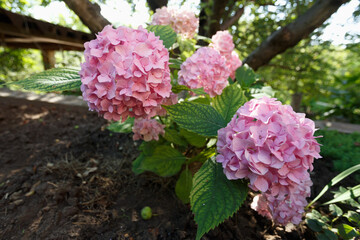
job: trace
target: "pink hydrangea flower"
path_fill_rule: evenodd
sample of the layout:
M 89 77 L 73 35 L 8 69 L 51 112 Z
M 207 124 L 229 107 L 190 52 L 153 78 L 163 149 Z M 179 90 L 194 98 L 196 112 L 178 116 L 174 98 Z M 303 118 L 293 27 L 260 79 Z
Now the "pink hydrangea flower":
M 162 41 L 151 32 L 148 32 L 140 26 L 137 30 L 125 27 L 120 27 L 115 29 L 110 26 L 106 26 L 97 36 L 95 40 L 85 43 L 85 62 L 81 64 L 81 69 L 80 74 L 82 83 L 81 88 L 83 95 L 83 99 L 88 102 L 89 110 L 96 110 L 99 114 L 103 115 L 105 119 L 118 121 L 119 120 L 125 121 L 128 116 L 138 118 L 150 118 L 156 115 L 159 108 L 165 99 L 169 97 L 171 92 L 169 61 L 169 54 Z
M 172 15 L 172 11 L 165 6 L 161 7 L 163 8 L 158 8 L 153 15 L 151 25 L 171 25 Z
M 283 199 L 278 196 L 289 196 L 290 191 L 296 202 L 297 198 L 293 193 L 299 191 L 299 186 L 310 179 L 308 171 L 313 171 L 313 158 L 322 158 L 319 154 L 320 148 L 314 136 L 315 126 L 312 120 L 305 118 L 305 114 L 299 113 L 295 113 L 290 106 L 284 105 L 272 98 L 263 97 L 262 99 L 252 99 L 239 109 L 226 127 L 218 131 L 218 140 L 217 145 L 218 155 L 216 160 L 222 164 L 224 172 L 228 179 L 239 179 L 246 178 L 250 180 L 249 187 L 256 191 L 260 191 L 267 194 L 271 194 L 278 201 Z M 277 209 L 276 204 L 272 205 Z M 272 214 L 277 211 L 273 210 Z
M 235 46 L 233 42 L 233 38 L 231 34 L 226 30 L 227 31 L 219 31 L 214 35 L 212 37 L 212 42 L 209 47 L 213 47 L 216 50 L 223 56 L 224 56 L 226 60 L 226 64 L 230 71 L 230 77 L 235 80 L 235 73 L 236 69 L 240 67 L 242 65 L 242 61 L 239 58 L 237 54 L 234 50 Z
M 279 224 L 285 225 L 290 222 L 294 224 L 299 224 L 302 219 L 302 215 L 307 204 L 306 198 L 310 196 L 310 189 L 312 182 L 309 178 L 308 180 L 302 181 L 301 184 L 294 184 L 287 186 L 282 186 L 278 184 L 274 184 L 271 191 L 266 192 L 255 196 L 251 205 L 251 208 L 257 211 L 261 215 L 273 220 Z
M 171 24 L 175 32 L 180 34 L 184 36 L 186 38 L 192 38 L 195 34 L 196 33 L 199 26 L 199 18 L 196 17 L 194 12 L 191 11 L 186 9 L 182 9 L 178 11 L 174 11 L 174 13 L 172 19 L 172 24 Z
M 178 102 L 178 95 L 174 93 L 171 92 L 170 97 L 164 99 L 163 103 L 161 104 L 167 106 L 177 104 Z M 163 107 L 160 106 L 158 111 L 157 114 L 157 115 L 161 116 L 165 116 L 167 112 L 166 111 Z
M 224 31 L 217 31 L 215 35 L 212 36 L 212 43 L 209 45 L 212 47 L 218 51 L 219 51 L 221 55 L 227 57 L 231 58 L 231 55 L 235 47 L 234 43 L 233 42 L 233 38 L 231 34 L 226 30 Z
M 164 6 L 163 8 L 157 9 L 153 16 L 151 24 L 154 25 L 169 25 L 173 28 L 175 32 L 182 35 L 186 38 L 192 38 L 195 34 L 198 28 L 199 24 L 199 19 L 195 15 L 195 13 L 189 10 L 185 9 L 170 9 Z
M 226 64 L 230 71 L 230 77 L 233 79 L 235 79 L 235 75 L 236 71 L 237 68 L 241 67 L 242 63 L 242 62 L 239 58 L 237 53 L 234 51 L 233 51 L 230 56 L 231 57 L 226 57 Z
M 187 86 L 192 89 L 201 88 L 212 97 L 220 95 L 228 83 L 227 79 L 229 78 L 230 72 L 226 64 L 225 58 L 220 55 L 217 51 L 212 48 L 208 47 L 202 47 L 197 50 L 191 57 L 187 58 L 185 62 L 182 62 L 181 69 L 178 73 L 179 79 L 179 84 Z
M 149 141 L 154 140 L 158 141 L 159 139 L 159 134 L 164 135 L 165 133 L 164 129 L 165 127 L 166 126 L 159 123 L 154 119 L 143 119 L 139 118 L 134 120 L 134 124 L 132 130 L 134 134 L 133 136 L 133 140 L 137 140 L 142 139 L 145 141 Z

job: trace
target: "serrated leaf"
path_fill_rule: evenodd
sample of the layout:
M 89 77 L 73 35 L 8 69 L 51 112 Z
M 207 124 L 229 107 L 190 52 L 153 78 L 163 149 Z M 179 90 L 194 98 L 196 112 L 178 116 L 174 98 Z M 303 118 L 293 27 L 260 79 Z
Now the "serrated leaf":
M 186 91 L 190 91 L 190 88 L 186 87 L 188 86 L 182 85 L 174 85 L 171 90 L 172 92 L 178 94 L 176 93 L 180 93 L 180 92 L 185 90 Z
M 32 75 L 26 79 L 10 83 L 11 84 L 17 85 L 21 87 L 26 90 L 45 92 L 61 91 L 79 89 L 81 84 L 81 81 L 78 69 L 64 68 L 53 68 L 48 70 Z
M 221 128 L 226 127 L 226 123 L 222 116 L 211 106 L 196 103 L 186 102 L 181 103 L 169 106 L 163 106 L 167 111 L 170 116 L 180 127 L 207 137 L 217 136 L 217 131 Z
M 119 121 L 111 123 L 108 127 L 107 125 L 107 129 L 113 132 L 120 133 L 128 133 L 132 132 L 132 128 L 134 123 L 134 118 L 129 118 L 123 122 Z
M 181 133 L 173 129 L 165 128 L 165 134 L 164 138 L 168 141 L 181 146 L 187 146 L 188 144 L 186 140 L 179 134 Z
M 230 121 L 236 112 L 242 105 L 246 103 L 247 100 L 241 88 L 238 84 L 233 84 L 228 86 L 223 90 L 222 94 L 215 97 L 213 104 L 214 107 L 222 116 L 225 119 L 226 123 L 230 122 Z
M 181 172 L 181 173 L 178 180 L 177 180 L 175 188 L 175 192 L 178 198 L 185 204 L 189 203 L 190 202 L 189 195 L 190 197 L 190 192 L 192 188 L 192 182 L 193 178 L 191 172 L 187 169 L 186 169 Z
M 198 225 L 196 240 L 198 240 L 206 233 L 234 214 L 239 208 L 246 198 L 248 190 L 246 182 L 238 181 L 228 180 L 224 174 L 221 164 L 215 163 L 214 159 L 208 159 L 195 175 L 193 181 L 193 187 L 190 196 L 191 209 L 195 217 L 194 216 L 195 221 Z
M 187 141 L 189 143 L 194 146 L 199 148 L 205 146 L 206 142 L 206 138 L 196 133 L 188 131 L 182 128 L 180 130 L 181 137 L 182 135 Z
M 165 47 L 169 49 L 176 41 L 177 37 L 177 35 L 171 27 L 172 26 L 166 25 L 149 25 L 146 29 L 149 31 L 154 32 L 155 35 L 160 37 L 160 40 L 162 40 Z
M 182 154 L 175 149 L 169 146 L 162 145 L 157 147 L 151 156 L 145 158 L 142 163 L 141 168 L 148 171 L 151 171 L 161 176 L 166 177 L 174 175 L 180 171 L 182 166 L 186 159 Z
M 248 88 L 256 81 L 258 77 L 255 73 L 250 67 L 245 64 L 237 69 L 235 73 L 236 79 L 237 81 L 243 89 L 247 89 Z
M 202 95 L 207 94 L 204 90 L 203 88 L 199 88 L 195 89 L 191 89 L 191 91 L 198 95 Z
M 356 198 L 360 196 L 360 185 L 358 185 L 349 189 L 343 193 L 339 195 L 333 199 L 323 204 L 324 205 L 340 202 L 347 201 L 347 200 Z
M 193 96 L 195 97 L 191 97 L 187 100 L 190 102 L 203 104 L 208 105 L 210 105 L 211 101 L 212 100 L 208 97 L 202 96 Z

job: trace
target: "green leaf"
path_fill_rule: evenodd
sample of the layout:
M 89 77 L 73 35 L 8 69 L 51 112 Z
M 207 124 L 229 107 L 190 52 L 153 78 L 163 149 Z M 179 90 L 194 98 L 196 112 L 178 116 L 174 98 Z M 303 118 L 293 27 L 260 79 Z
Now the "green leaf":
M 347 224 L 341 224 L 337 226 L 338 230 L 338 234 L 345 240 L 355 238 L 353 237 L 359 236 L 359 233 L 355 230 L 357 229 Z
M 212 106 L 195 103 L 187 102 L 183 102 L 181 103 L 169 106 L 163 106 L 167 111 L 170 116 L 179 126 L 188 130 L 199 134 L 208 137 L 217 136 L 217 131 L 221 128 L 226 127 L 226 122 L 222 117 Z
M 243 89 L 247 89 L 248 88 L 256 81 L 258 77 L 255 73 L 250 67 L 245 64 L 237 69 L 235 73 L 236 79 L 237 81 Z
M 176 93 L 180 93 L 180 92 L 185 90 L 186 91 L 190 91 L 191 89 L 184 85 L 174 85 L 171 90 L 172 92 L 178 94 Z
M 240 181 L 228 180 L 224 174 L 221 164 L 215 163 L 213 158 L 205 162 L 198 172 L 195 175 L 193 181 L 193 187 L 190 196 L 191 209 L 195 217 L 194 218 L 198 226 L 196 240 L 199 240 L 205 233 L 214 228 L 235 213 L 243 203 L 247 195 L 248 190 L 247 183 Z
M 334 204 L 330 204 L 329 207 L 329 211 L 330 209 L 331 214 L 337 217 L 341 216 L 342 214 L 343 216 L 343 212 L 341 208 Z
M 187 100 L 190 102 L 203 104 L 208 105 L 210 105 L 211 101 L 211 99 L 210 98 L 203 95 L 201 96 L 197 96 L 191 97 Z
M 251 87 L 250 92 L 252 97 L 255 98 L 261 98 L 265 96 L 271 98 L 273 98 L 275 95 L 275 90 L 272 89 L 271 86 L 264 86 L 258 89 L 252 88 Z
M 321 222 L 317 219 L 306 219 L 306 223 L 310 229 L 314 231 L 314 232 L 318 232 L 322 231 L 324 225 L 325 224 Z
M 348 211 L 345 215 L 345 216 L 349 221 L 350 222 L 356 224 L 359 228 L 360 226 L 360 214 L 354 211 Z
M 347 201 L 347 200 L 356 198 L 360 196 L 360 185 L 358 185 L 349 189 L 343 193 L 339 195 L 333 199 L 323 204 L 324 205 L 340 202 Z
M 225 119 L 226 123 L 230 122 L 230 121 L 236 112 L 247 100 L 241 88 L 238 84 L 233 84 L 229 86 L 228 86 L 223 90 L 222 94 L 215 97 L 213 104 L 214 107 L 222 116 Z
M 338 238 L 336 234 L 330 230 L 328 229 L 323 229 L 323 233 L 319 233 L 317 236 L 317 239 L 320 240 L 337 240 Z
M 308 205 L 307 208 L 317 201 L 328 189 L 335 185 L 342 180 L 354 172 L 358 170 L 360 170 L 360 164 L 358 164 L 342 172 L 331 180 L 322 190 Z
M 160 37 L 160 40 L 162 40 L 165 47 L 169 49 L 176 41 L 177 37 L 177 35 L 172 28 L 168 25 L 149 25 L 146 29 L 149 31 L 154 32 L 155 35 Z
M 145 158 L 145 154 L 141 153 L 132 163 L 132 170 L 135 174 L 136 175 L 143 173 L 145 171 L 141 166 L 143 162 L 146 157 Z
M 189 195 L 190 197 L 190 192 L 192 188 L 192 180 L 193 178 L 191 172 L 187 169 L 186 169 L 181 172 L 181 173 L 178 180 L 177 180 L 175 188 L 175 192 L 178 198 L 185 204 L 189 203 L 190 202 Z
M 205 149 L 197 155 L 188 160 L 188 163 L 197 162 L 195 161 L 200 162 L 204 162 L 208 159 L 215 155 L 216 153 L 215 148 L 207 148 Z
M 204 88 L 198 88 L 196 89 L 190 89 L 190 91 L 191 91 L 198 95 L 202 95 L 207 94 L 203 89 Z
M 139 147 L 139 149 L 146 155 L 144 156 L 149 156 L 153 155 L 154 151 L 156 148 L 158 144 L 158 141 L 157 141 L 153 140 L 155 141 L 144 142 L 146 141 L 142 142 L 142 143 Z
M 178 59 L 170 58 L 169 61 L 170 64 L 169 65 L 170 68 L 176 69 L 180 69 L 180 67 L 182 63 L 182 61 Z
M 205 146 L 206 142 L 206 138 L 196 133 L 188 131 L 182 128 L 180 130 L 181 137 L 182 135 L 187 141 L 189 143 L 194 146 L 199 148 Z
M 120 133 L 128 133 L 132 132 L 132 128 L 134 123 L 134 118 L 129 118 L 123 122 L 119 121 L 111 123 L 108 127 L 107 125 L 107 129 L 113 132 Z
M 145 171 L 142 167 L 143 162 L 145 159 L 145 158 L 150 156 L 153 155 L 154 151 L 158 144 L 158 142 L 156 141 L 151 141 L 149 142 L 141 142 L 143 143 L 139 146 L 139 150 L 141 150 L 142 151 L 138 157 L 132 162 L 132 171 L 137 175 L 142 173 Z
M 198 95 L 203 95 L 207 93 L 202 89 L 204 88 L 191 89 L 188 87 L 184 85 L 175 85 L 173 86 L 172 87 L 172 92 L 175 93 L 180 93 L 180 92 L 185 90 L 186 91 L 190 91 Z
M 165 128 L 165 134 L 164 138 L 168 141 L 181 146 L 187 146 L 188 144 L 185 139 L 185 138 L 182 137 L 179 132 L 173 129 Z
M 24 89 L 27 90 L 46 92 L 61 91 L 79 89 L 81 84 L 81 81 L 78 69 L 64 68 L 54 68 L 32 75 L 26 79 L 10 83 L 13 84 L 18 85 Z
M 313 208 L 312 212 L 306 214 L 306 218 L 316 219 L 320 219 L 322 217 L 321 213 L 314 209 Z
M 144 170 L 151 171 L 161 176 L 166 177 L 174 175 L 180 171 L 182 166 L 186 159 L 182 154 L 175 149 L 169 146 L 164 145 L 160 145 L 155 149 L 154 153 L 150 156 L 145 158 L 142 163 L 141 168 Z

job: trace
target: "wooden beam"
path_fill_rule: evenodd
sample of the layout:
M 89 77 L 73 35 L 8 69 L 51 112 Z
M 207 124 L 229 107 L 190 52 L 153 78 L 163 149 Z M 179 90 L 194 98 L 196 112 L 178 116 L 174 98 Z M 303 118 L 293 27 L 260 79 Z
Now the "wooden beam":
M 74 50 L 81 51 L 84 49 L 83 44 L 95 38 L 95 35 L 78 31 L 75 31 L 69 28 L 64 27 L 35 19 L 8 11 L 0 8 L 0 34 L 3 38 L 0 38 L 0 45 L 8 47 L 28 47 L 40 49 L 49 49 L 50 45 L 51 49 L 64 50 Z

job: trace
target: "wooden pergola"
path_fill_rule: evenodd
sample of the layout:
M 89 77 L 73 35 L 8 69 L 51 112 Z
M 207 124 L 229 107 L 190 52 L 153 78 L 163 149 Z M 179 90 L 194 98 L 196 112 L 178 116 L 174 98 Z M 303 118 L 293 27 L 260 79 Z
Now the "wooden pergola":
M 41 50 L 45 68 L 47 69 L 53 67 L 55 63 L 55 56 L 54 58 L 55 51 L 70 50 L 81 51 L 85 50 L 83 44 L 88 41 L 95 38 L 95 35 L 73 30 L 68 28 L 42 21 L 26 16 L 10 12 L 4 9 L 0 8 L 0 46 L 14 48 L 32 48 Z

